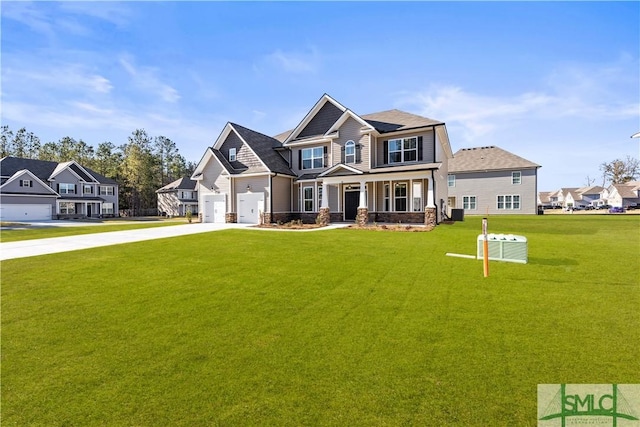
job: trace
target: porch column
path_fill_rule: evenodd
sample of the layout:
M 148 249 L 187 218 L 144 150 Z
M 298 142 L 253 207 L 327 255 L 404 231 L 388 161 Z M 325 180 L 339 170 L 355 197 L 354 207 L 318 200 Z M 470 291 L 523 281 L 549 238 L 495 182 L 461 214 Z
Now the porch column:
M 434 203 L 435 196 L 434 198 L 433 180 L 431 179 L 427 179 L 428 183 L 427 202 L 426 207 L 429 208 L 436 208 L 436 207 Z
M 327 208 L 329 207 L 328 202 L 328 196 L 329 186 L 327 183 L 323 181 L 322 186 L 322 193 L 321 208 Z
M 329 225 L 330 221 L 330 211 L 328 203 L 328 192 L 329 186 L 324 180 L 322 183 L 322 195 L 321 206 L 319 210 L 317 219 L 316 220 L 317 223 L 323 226 Z
M 357 209 L 356 222 L 357 226 L 365 226 L 368 222 L 368 210 L 366 196 L 366 182 L 360 182 L 359 199 L 359 205 Z

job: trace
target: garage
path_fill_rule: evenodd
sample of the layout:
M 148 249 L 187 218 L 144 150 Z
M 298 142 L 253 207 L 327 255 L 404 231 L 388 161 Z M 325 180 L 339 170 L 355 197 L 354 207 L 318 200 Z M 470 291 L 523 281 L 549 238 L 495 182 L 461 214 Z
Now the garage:
M 225 223 L 226 205 L 226 199 L 225 194 L 204 194 L 202 199 L 203 203 L 203 208 L 202 212 L 203 222 L 208 223 Z
M 0 207 L 0 221 L 31 221 L 52 220 L 52 206 L 48 204 L 2 204 Z
M 246 193 L 237 195 L 238 201 L 238 223 L 259 224 L 260 220 L 260 213 L 264 212 L 264 193 Z

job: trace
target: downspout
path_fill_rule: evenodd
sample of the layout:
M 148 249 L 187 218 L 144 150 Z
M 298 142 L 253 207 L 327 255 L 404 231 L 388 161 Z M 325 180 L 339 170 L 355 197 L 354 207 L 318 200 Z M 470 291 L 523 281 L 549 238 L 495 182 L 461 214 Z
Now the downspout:
M 269 183 L 270 203 L 270 222 L 273 223 L 273 196 L 273 187 L 272 183 L 273 181 L 273 177 L 279 175 L 275 173 L 269 175 Z

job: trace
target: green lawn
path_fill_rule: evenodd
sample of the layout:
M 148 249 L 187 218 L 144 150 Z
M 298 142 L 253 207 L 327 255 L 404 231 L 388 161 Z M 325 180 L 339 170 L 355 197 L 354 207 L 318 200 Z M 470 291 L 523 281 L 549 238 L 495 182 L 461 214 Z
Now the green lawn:
M 114 231 L 129 230 L 162 226 L 178 225 L 186 222 L 186 220 L 161 220 L 159 221 L 141 221 L 137 223 L 111 221 L 107 224 L 93 225 L 84 225 L 80 222 L 72 226 L 26 226 L 13 226 L 0 230 L 0 242 L 9 242 L 38 239 L 98 233 Z
M 444 256 L 446 252 L 473 254 L 482 218 L 467 217 L 463 223 L 439 226 L 431 233 L 361 231 L 344 229 L 303 233 L 250 230 L 232 230 L 2 262 L 2 426 L 108 425 L 112 426 L 317 425 L 536 426 L 536 389 L 540 383 L 640 383 L 640 288 L 637 269 L 640 256 L 640 216 L 564 216 L 490 217 L 489 232 L 523 234 L 529 239 L 529 265 L 491 262 L 489 278 L 483 278 L 481 261 Z

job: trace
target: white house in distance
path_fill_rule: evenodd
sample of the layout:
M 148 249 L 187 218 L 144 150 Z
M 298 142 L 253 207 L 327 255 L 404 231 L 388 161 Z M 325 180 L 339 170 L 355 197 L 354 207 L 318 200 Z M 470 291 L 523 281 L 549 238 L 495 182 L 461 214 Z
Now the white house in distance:
M 157 190 L 157 207 L 159 215 L 174 216 L 183 216 L 190 212 L 194 215 L 198 215 L 198 208 L 197 183 L 186 176 L 172 182 Z
M 447 205 L 448 209 L 463 209 L 465 214 L 535 214 L 537 210 L 537 170 L 542 166 L 495 146 L 484 146 L 486 147 L 465 148 L 456 152 L 453 159 L 449 161 L 448 188 L 448 198 Z

